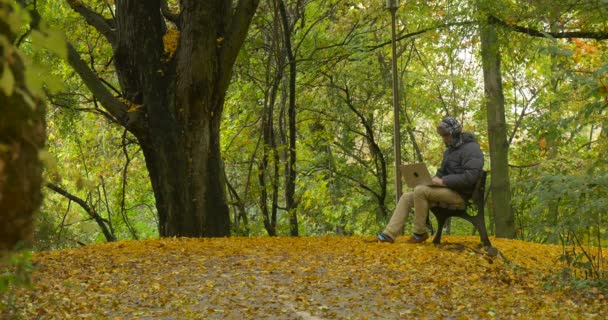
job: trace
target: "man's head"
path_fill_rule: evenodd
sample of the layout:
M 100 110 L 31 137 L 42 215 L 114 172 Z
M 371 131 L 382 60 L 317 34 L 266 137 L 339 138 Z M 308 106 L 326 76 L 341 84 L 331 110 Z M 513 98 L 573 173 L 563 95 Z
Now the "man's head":
M 460 124 L 455 118 L 451 117 L 445 117 L 437 126 L 437 132 L 442 138 L 444 142 L 447 146 L 451 146 L 459 140 L 462 129 L 462 127 Z

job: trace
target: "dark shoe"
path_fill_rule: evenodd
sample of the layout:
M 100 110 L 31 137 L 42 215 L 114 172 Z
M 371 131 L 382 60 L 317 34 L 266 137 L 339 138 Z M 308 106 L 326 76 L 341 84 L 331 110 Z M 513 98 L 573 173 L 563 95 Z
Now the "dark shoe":
M 386 234 L 384 233 L 378 233 L 376 239 L 377 237 L 378 242 L 382 242 L 393 243 L 394 241 L 394 239 Z
M 407 243 L 414 244 L 416 244 L 421 243 L 425 241 L 429 238 L 429 234 L 425 232 L 423 235 L 413 234 L 411 238 L 407 240 Z

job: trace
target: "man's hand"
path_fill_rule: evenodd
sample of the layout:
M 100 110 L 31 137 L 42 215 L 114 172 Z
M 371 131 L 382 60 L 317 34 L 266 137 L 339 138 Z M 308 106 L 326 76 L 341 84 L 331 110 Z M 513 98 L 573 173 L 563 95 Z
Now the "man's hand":
M 433 185 L 445 186 L 445 184 L 444 184 L 442 179 L 438 177 L 433 177 L 432 180 Z

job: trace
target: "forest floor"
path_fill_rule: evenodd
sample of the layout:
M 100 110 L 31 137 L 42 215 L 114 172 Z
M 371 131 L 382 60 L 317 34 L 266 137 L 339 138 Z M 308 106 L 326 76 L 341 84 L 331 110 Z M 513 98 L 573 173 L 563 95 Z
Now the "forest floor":
M 562 247 L 511 240 L 491 239 L 501 254 L 493 259 L 478 248 L 479 237 L 445 236 L 441 245 L 426 243 L 418 245 L 405 244 L 405 236 L 393 244 L 365 242 L 370 237 L 260 238 L 190 239 L 171 238 L 92 245 L 76 249 L 36 253 L 32 260 L 36 267 L 33 276 L 34 289 L 20 291 L 15 303 L 21 319 L 358 319 L 608 319 L 608 293 L 597 288 L 572 288 L 550 285 L 562 266 L 558 259 Z

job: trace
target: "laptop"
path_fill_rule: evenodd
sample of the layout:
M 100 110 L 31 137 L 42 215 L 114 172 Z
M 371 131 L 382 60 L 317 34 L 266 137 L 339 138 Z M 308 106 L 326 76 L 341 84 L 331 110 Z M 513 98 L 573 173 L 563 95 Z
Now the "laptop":
M 415 163 L 413 164 L 401 165 L 400 169 L 402 177 L 408 187 L 413 188 L 419 185 L 424 185 L 435 186 L 440 187 L 440 186 L 432 184 L 432 178 L 428 170 L 427 166 L 423 163 Z

